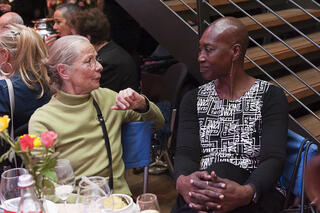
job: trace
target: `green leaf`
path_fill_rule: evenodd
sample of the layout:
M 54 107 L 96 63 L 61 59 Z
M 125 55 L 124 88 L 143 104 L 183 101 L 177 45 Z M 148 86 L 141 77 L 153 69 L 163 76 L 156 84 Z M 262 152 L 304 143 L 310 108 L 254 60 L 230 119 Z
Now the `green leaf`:
M 56 159 L 54 158 L 50 159 L 48 159 L 47 162 L 44 163 L 44 167 L 48 169 L 53 169 L 56 165 Z
M 40 174 L 41 174 L 50 179 L 56 182 L 58 181 L 57 175 L 56 175 L 55 171 L 54 171 L 50 169 L 45 169 L 41 171 L 40 170 Z

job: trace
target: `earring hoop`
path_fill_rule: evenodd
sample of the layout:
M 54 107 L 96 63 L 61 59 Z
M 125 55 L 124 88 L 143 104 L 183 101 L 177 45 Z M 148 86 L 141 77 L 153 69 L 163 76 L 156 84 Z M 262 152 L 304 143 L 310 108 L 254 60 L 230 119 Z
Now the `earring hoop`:
M 13 69 L 12 65 L 8 62 L 2 62 L 0 65 L 0 72 L 2 76 L 8 76 L 12 73 L 11 72 L 7 72 L 9 73 L 3 71 L 2 66 L 4 66 L 2 65 L 6 63 L 11 67 L 11 71 L 13 71 Z

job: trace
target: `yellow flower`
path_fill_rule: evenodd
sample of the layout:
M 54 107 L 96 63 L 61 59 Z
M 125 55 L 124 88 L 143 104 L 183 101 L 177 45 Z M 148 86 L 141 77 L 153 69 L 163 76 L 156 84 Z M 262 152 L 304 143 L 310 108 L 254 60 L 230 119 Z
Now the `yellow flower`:
M 0 132 L 1 132 L 8 128 L 9 123 L 10 119 L 9 119 L 8 115 L 3 115 L 5 116 L 0 117 Z
M 28 135 L 35 140 L 33 140 L 33 145 L 34 147 L 38 147 L 42 145 L 40 138 L 35 135 Z

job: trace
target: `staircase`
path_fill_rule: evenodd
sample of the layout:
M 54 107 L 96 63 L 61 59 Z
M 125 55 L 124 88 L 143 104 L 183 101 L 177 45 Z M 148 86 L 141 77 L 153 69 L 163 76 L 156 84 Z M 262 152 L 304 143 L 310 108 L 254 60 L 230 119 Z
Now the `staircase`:
M 249 74 L 269 81 L 283 88 L 287 95 L 289 103 L 290 117 L 294 122 L 298 122 L 300 133 L 319 142 L 320 136 L 320 48 L 320 5 L 314 0 L 289 0 L 285 1 L 279 0 L 209 0 L 205 1 L 187 0 L 115 0 L 132 16 L 165 48 L 180 61 L 184 62 L 188 67 L 192 75 L 202 84 L 202 79 L 199 73 L 199 67 L 197 62 L 198 44 L 199 38 L 207 25 L 219 17 L 231 15 L 239 18 L 249 30 L 250 44 L 246 54 L 244 67 Z

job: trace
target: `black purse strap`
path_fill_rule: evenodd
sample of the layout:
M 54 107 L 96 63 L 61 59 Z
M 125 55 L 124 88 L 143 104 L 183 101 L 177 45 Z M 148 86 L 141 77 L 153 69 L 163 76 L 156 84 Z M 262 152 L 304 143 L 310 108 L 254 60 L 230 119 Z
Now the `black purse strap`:
M 113 173 L 112 160 L 112 156 L 111 151 L 110 144 L 107 131 L 105 124 L 105 122 L 99 106 L 93 97 L 93 103 L 96 109 L 97 113 L 98 120 L 102 129 L 104 138 L 107 151 L 109 163 L 110 174 L 109 179 L 109 186 L 112 192 L 113 188 Z

